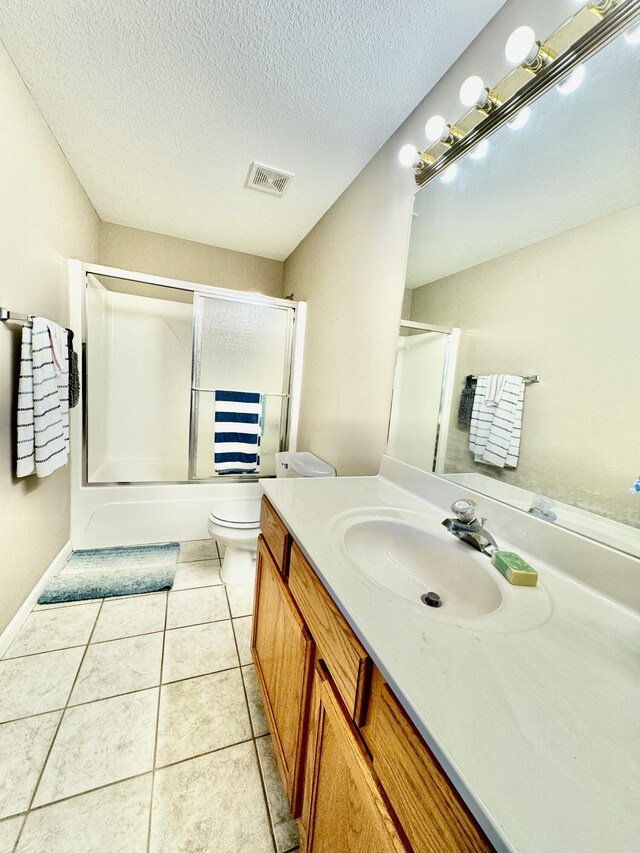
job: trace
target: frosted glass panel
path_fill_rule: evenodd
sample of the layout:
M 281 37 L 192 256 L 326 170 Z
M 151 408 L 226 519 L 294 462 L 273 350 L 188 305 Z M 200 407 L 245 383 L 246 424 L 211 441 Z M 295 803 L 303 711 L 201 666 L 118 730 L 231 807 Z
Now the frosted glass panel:
M 197 314 L 196 329 L 194 391 L 193 397 L 194 439 L 192 476 L 197 479 L 217 477 L 214 466 L 214 395 L 211 391 L 220 390 L 256 392 L 265 395 L 265 415 L 260 451 L 260 477 L 275 475 L 275 453 L 280 449 L 288 412 L 289 379 L 293 309 L 211 297 L 197 294 L 195 306 Z
M 287 309 L 216 298 L 198 296 L 196 300 L 196 310 L 201 312 L 199 327 L 201 338 L 197 363 L 196 386 L 201 388 L 279 393 L 283 393 L 286 389 L 285 364 L 288 360 L 289 329 L 291 310 Z

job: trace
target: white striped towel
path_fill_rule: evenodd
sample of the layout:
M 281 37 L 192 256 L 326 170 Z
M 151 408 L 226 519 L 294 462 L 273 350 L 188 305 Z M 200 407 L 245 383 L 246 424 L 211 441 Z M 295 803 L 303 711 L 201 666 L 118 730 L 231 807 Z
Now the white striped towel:
M 47 319 L 36 316 L 32 327 L 28 325 L 23 326 L 18 393 L 17 416 L 17 477 L 23 477 L 34 473 L 39 477 L 46 476 L 67 463 L 69 452 L 68 377 L 68 354 L 64 355 L 63 369 L 56 373 L 51 338 Z
M 524 382 L 522 376 L 510 375 L 478 376 L 471 421 L 469 450 L 474 454 L 474 460 L 479 463 L 492 465 L 500 468 L 517 466 L 520 444 L 524 395 Z
M 219 474 L 254 474 L 260 472 L 260 443 L 263 425 L 263 407 L 261 393 L 249 392 L 215 390 L 214 460 L 215 472 Z
M 45 318 L 42 318 L 46 324 L 48 330 L 51 343 L 53 364 L 56 375 L 65 369 L 65 358 L 68 357 L 68 353 L 64 354 L 68 348 L 68 335 L 67 330 L 56 323 Z

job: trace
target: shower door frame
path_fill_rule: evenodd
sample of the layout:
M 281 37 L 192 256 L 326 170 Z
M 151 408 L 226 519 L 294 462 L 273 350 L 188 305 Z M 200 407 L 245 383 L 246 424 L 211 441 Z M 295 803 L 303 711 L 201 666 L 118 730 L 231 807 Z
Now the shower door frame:
M 195 362 L 192 356 L 188 466 L 188 478 L 184 480 L 150 480 L 90 481 L 88 475 L 88 406 L 86 358 L 88 305 L 87 275 L 92 274 L 185 291 L 215 298 L 287 309 L 291 314 L 287 343 L 288 369 L 285 363 L 287 393 L 283 395 L 283 415 L 286 404 L 287 414 L 281 418 L 280 435 L 280 446 L 282 450 L 296 451 L 306 316 L 306 303 L 272 297 L 249 291 L 240 291 L 213 285 L 207 285 L 74 260 L 69 260 L 70 303 L 72 308 L 80 298 L 80 328 L 73 329 L 83 344 L 79 355 L 81 375 L 82 437 L 82 463 L 81 486 L 91 488 L 122 486 L 163 486 L 226 483 L 252 483 L 261 479 L 256 475 L 247 475 L 199 478 L 193 477 L 195 449 L 194 432 L 192 428 L 193 412 Z M 194 297 L 192 323 L 192 347 L 195 356 L 196 336 L 196 314 Z

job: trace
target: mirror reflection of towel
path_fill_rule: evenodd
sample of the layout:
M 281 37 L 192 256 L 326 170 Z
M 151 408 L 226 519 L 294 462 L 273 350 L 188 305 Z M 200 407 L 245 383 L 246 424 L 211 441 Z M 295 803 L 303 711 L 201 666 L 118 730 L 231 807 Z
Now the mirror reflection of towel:
M 47 328 L 49 333 L 53 362 L 54 373 L 58 374 L 66 368 L 68 353 L 68 337 L 67 330 L 56 323 L 46 318 L 40 318 Z
M 465 382 L 465 386 L 461 394 L 458 412 L 458 423 L 464 426 L 471 426 L 471 420 L 475 394 L 474 379 L 472 375 L 468 375 Z
M 78 356 L 73 347 L 73 342 L 74 334 L 72 330 L 66 329 L 68 337 L 68 350 L 69 390 L 69 408 L 73 408 L 78 404 L 80 396 L 80 384 L 78 360 Z
M 478 376 L 472 414 L 469 447 L 474 456 L 474 461 L 502 468 L 507 467 L 515 468 L 518 462 L 524 397 L 524 381 L 521 376 L 511 375 Z

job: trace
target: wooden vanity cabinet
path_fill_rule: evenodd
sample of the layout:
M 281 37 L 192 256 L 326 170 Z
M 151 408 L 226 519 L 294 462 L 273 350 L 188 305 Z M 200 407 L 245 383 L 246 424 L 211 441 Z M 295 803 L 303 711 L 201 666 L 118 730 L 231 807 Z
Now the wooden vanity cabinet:
M 301 821 L 301 850 L 307 853 L 411 853 L 411 848 L 378 780 L 360 737 L 322 660 L 316 665 L 313 689 L 312 709 L 309 732 L 303 813 Z
M 256 583 L 252 640 L 252 653 L 270 724 L 274 748 L 293 816 L 298 817 L 300 813 L 309 702 L 314 653 L 314 644 L 283 577 L 261 535 L 258 542 Z
M 302 853 L 486 853 L 493 848 L 469 811 L 320 580 L 269 503 L 263 499 L 263 515 L 269 535 L 259 537 L 252 651 L 271 727 L 275 751 L 293 815 L 299 818 Z

